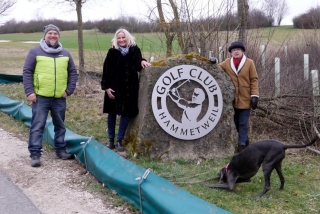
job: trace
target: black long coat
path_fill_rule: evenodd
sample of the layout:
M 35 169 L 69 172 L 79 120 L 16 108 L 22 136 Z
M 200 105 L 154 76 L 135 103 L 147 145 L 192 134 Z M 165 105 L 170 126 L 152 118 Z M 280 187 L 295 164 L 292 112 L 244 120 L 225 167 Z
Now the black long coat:
M 119 50 L 114 48 L 110 48 L 105 59 L 103 69 L 103 74 L 101 82 L 101 89 L 104 90 L 105 92 L 104 100 L 103 113 L 115 113 L 118 115 L 133 117 L 137 115 L 139 111 L 138 108 L 138 99 L 139 83 L 138 72 L 142 70 L 141 61 L 143 60 L 140 49 L 136 46 L 130 47 L 127 55 L 123 56 Z M 106 91 L 109 87 L 114 90 L 115 99 L 110 99 Z

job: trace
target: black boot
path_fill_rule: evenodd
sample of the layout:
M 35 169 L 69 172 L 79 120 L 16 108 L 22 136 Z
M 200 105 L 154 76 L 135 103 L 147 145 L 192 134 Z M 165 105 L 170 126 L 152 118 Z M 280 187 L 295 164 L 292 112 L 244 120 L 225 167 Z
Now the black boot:
M 125 151 L 125 150 L 122 144 L 122 140 L 117 140 L 117 143 L 116 147 L 117 151 L 121 152 Z
M 105 146 L 108 147 L 110 149 L 114 149 L 115 147 L 114 142 L 114 138 L 110 138 L 109 141 L 109 143 Z

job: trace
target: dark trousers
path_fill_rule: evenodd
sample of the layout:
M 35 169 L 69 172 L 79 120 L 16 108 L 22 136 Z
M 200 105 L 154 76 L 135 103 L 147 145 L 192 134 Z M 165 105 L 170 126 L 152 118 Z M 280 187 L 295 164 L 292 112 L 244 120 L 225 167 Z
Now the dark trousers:
M 249 140 L 248 134 L 248 130 L 250 113 L 250 109 L 238 109 L 234 108 L 234 121 L 238 134 L 238 145 L 246 145 L 246 141 Z
M 120 118 L 120 122 L 118 132 L 117 139 L 119 140 L 123 140 L 125 135 L 126 130 L 128 126 L 130 119 L 130 118 L 125 116 L 121 116 Z M 115 114 L 108 114 L 107 125 L 108 123 L 108 138 L 111 139 L 111 138 L 115 138 L 115 134 L 116 120 L 117 115 Z
M 37 102 L 32 103 L 32 117 L 31 121 L 30 134 L 28 148 L 30 152 L 30 156 L 41 156 L 42 146 L 42 140 L 45 127 L 49 121 L 47 120 L 49 111 L 51 112 L 51 116 L 54 127 L 54 144 L 56 153 L 60 153 L 61 151 L 65 151 L 66 147 L 66 143 L 64 139 L 65 137 L 66 130 L 64 122 L 65 118 L 66 104 L 66 99 L 62 97 L 63 98 L 50 98 L 37 95 Z

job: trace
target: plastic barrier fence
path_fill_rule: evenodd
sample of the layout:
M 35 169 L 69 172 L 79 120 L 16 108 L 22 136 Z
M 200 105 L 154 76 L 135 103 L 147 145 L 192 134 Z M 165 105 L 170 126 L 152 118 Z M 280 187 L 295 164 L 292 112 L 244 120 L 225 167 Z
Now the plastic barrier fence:
M 0 74 L 0 84 L 8 84 L 19 83 L 23 81 L 23 79 L 21 75 L 12 75 L 4 74 Z
M 87 137 L 78 135 L 67 129 L 66 135 L 65 139 L 67 143 L 67 151 L 76 155 L 77 159 L 86 167 L 88 171 L 109 188 L 115 190 L 117 194 L 129 201 L 143 213 L 148 214 L 224 214 L 230 213 L 189 193 L 155 174 L 149 169 L 145 169 L 132 163 L 106 147 L 97 141 L 92 137 Z M 0 110 L 12 116 L 16 119 L 22 121 L 30 127 L 32 112 L 30 107 L 22 102 L 12 100 L 0 93 Z M 54 127 L 50 117 L 48 117 L 44 134 L 43 139 L 52 146 L 54 146 Z

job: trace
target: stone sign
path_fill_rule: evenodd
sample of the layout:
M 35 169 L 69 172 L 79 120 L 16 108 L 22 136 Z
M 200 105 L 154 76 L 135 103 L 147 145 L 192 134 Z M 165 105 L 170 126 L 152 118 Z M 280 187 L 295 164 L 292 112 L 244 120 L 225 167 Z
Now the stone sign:
M 207 134 L 215 127 L 219 120 L 222 112 L 222 94 L 219 86 L 211 74 L 199 67 L 191 65 L 179 65 L 171 68 L 164 73 L 158 80 L 154 87 L 152 95 L 152 107 L 154 115 L 159 125 L 169 134 L 174 137 L 185 140 L 191 140 L 200 138 Z M 173 108 L 168 108 L 170 102 L 177 103 L 170 106 Z M 178 116 L 178 118 L 174 118 L 174 116 Z
M 202 159 L 211 159 L 215 157 L 223 157 L 232 155 L 234 152 L 234 147 L 236 143 L 236 135 L 233 120 L 233 109 L 232 104 L 234 87 L 228 75 L 220 68 L 216 65 L 211 64 L 208 60 L 199 59 L 197 54 L 190 55 L 166 59 L 164 66 L 151 66 L 141 71 L 140 76 L 139 99 L 139 114 L 129 124 L 124 141 L 124 145 L 130 144 L 136 157 L 141 155 L 163 160 L 168 160 L 183 159 L 187 160 Z

